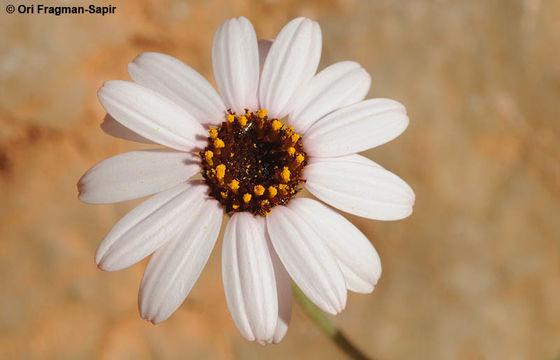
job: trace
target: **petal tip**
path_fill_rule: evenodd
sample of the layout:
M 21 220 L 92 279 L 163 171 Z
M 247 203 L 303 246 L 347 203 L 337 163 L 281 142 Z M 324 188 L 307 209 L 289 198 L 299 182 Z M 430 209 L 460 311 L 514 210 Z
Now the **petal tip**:
M 257 342 L 262 346 L 264 346 L 272 344 L 272 339 L 268 338 L 264 339 L 256 339 L 256 343 Z
M 81 178 L 76 185 L 77 191 L 77 196 L 80 201 L 85 202 L 84 199 L 84 194 L 85 192 L 84 185 Z
M 347 302 L 346 299 L 346 293 L 345 291 L 344 301 L 337 306 L 335 310 L 336 310 L 336 315 L 341 313 L 344 309 L 345 310 Z
M 158 322 L 153 319 L 148 317 L 149 316 L 143 316 L 145 315 L 141 314 L 141 318 L 147 322 L 148 323 L 154 326 L 158 325 L 160 323 Z
M 107 262 L 104 256 L 100 256 L 98 259 L 97 255 L 95 261 L 96 263 L 98 268 L 103 271 L 110 272 L 118 270 L 119 269 L 114 269 L 114 268 L 107 264 Z
M 157 315 L 158 314 L 149 314 L 150 310 L 145 308 L 145 304 L 142 303 L 142 301 L 139 301 L 138 308 L 139 306 L 139 312 L 142 319 L 152 324 L 152 325 L 156 325 L 161 322 L 156 319 Z
M 132 265 L 130 264 L 126 264 L 121 261 L 115 260 L 115 256 L 111 256 L 110 249 L 105 249 L 100 247 L 97 252 L 95 258 L 95 262 L 98 268 L 104 271 L 108 272 L 112 272 L 121 270 Z

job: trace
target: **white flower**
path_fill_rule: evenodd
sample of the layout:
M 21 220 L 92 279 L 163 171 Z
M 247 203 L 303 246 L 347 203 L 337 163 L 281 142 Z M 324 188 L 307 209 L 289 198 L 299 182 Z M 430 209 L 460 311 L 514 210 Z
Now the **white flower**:
M 199 276 L 216 242 L 224 211 L 232 214 L 225 232 L 222 251 L 223 282 L 228 306 L 235 323 L 244 337 L 264 343 L 279 342 L 286 333 L 291 311 L 291 278 L 315 305 L 333 315 L 344 309 L 348 290 L 361 293 L 371 293 L 381 273 L 380 258 L 367 238 L 345 218 L 319 201 L 293 197 L 302 185 L 319 199 L 345 212 L 372 219 L 395 220 L 411 215 L 414 196 L 412 189 L 400 178 L 357 153 L 390 141 L 402 133 L 408 124 L 405 108 L 394 100 L 382 99 L 363 100 L 370 87 L 370 76 L 359 64 L 349 61 L 336 63 L 316 74 L 321 52 L 321 32 L 317 23 L 305 18 L 294 19 L 283 28 L 274 41 L 258 41 L 252 25 L 246 18 L 241 17 L 224 22 L 215 35 L 212 52 L 214 72 L 220 96 L 201 75 L 175 58 L 157 53 L 144 53 L 129 64 L 128 71 L 134 82 L 108 81 L 99 91 L 99 100 L 108 113 L 102 128 L 114 136 L 136 141 L 160 144 L 170 149 L 134 151 L 112 157 L 94 166 L 79 181 L 80 200 L 90 203 L 111 203 L 157 194 L 136 207 L 118 222 L 102 241 L 95 257 L 100 269 L 114 271 L 128 267 L 153 253 L 142 280 L 139 295 L 140 316 L 155 323 L 163 322 L 181 305 Z M 204 180 L 188 180 L 201 172 Z

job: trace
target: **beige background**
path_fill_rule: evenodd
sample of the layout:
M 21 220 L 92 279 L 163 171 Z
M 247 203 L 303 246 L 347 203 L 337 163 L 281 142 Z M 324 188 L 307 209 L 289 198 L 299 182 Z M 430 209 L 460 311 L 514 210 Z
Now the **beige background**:
M 339 359 L 345 356 L 320 333 L 297 306 L 289 332 L 280 345 L 263 347 L 242 339 L 228 314 L 221 283 L 219 244 L 185 304 L 167 322 L 154 327 L 139 318 L 136 307 L 137 290 L 145 262 L 114 274 L 97 270 L 93 258 L 97 244 L 114 223 L 136 203 L 94 206 L 77 201 L 75 184 L 85 170 L 106 157 L 143 146 L 108 137 L 99 128 L 104 112 L 96 99 L 96 91 L 106 79 L 127 79 L 126 64 L 144 50 L 171 53 L 212 79 L 211 42 L 215 29 L 228 17 L 244 15 L 252 20 L 260 37 L 271 38 L 293 17 L 305 15 L 320 22 L 324 39 L 322 65 L 349 59 L 358 61 L 374 76 L 370 97 L 390 97 L 405 103 L 412 121 L 407 131 L 396 140 L 366 154 L 405 179 L 417 192 L 414 216 L 399 222 L 382 222 L 351 218 L 376 246 L 383 261 L 383 275 L 373 295 L 350 295 L 347 309 L 333 320 L 370 355 L 380 359 L 556 359 L 560 354 L 560 123 L 558 118 L 560 93 L 560 2 L 555 0 L 407 1 L 403 0 L 259 1 L 113 1 L 118 7 L 116 15 L 92 16 L 7 15 L 4 5 L 21 0 L 2 0 L 0 19 L 0 359 L 310 359 Z M 75 4 L 79 2 L 46 0 L 42 3 Z

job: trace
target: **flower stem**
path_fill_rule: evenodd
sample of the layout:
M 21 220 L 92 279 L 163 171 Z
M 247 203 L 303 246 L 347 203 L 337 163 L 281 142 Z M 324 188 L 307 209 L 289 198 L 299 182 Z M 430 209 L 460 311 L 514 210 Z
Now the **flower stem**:
M 293 283 L 292 285 L 295 296 L 298 300 L 302 308 L 318 327 L 343 351 L 351 358 L 357 360 L 374 360 L 367 356 L 359 349 L 351 343 L 349 339 L 333 324 L 331 320 L 326 317 L 324 313 L 309 300 L 297 286 Z

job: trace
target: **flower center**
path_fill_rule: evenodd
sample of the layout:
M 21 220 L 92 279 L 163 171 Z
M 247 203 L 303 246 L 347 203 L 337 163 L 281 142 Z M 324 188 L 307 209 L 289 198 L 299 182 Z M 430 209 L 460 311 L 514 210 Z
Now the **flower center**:
M 219 201 L 228 212 L 232 211 L 237 212 L 245 211 L 264 216 L 268 214 L 273 207 L 286 204 L 299 191 L 298 184 L 303 181 L 301 173 L 307 162 L 300 135 L 294 132 L 293 128 L 284 126 L 278 119 L 269 119 L 265 108 L 252 113 L 245 108 L 245 115 L 237 115 L 229 110 L 225 121 L 217 128 L 209 129 L 208 145 L 200 154 L 202 161 L 202 174 L 210 189 L 210 195 Z

